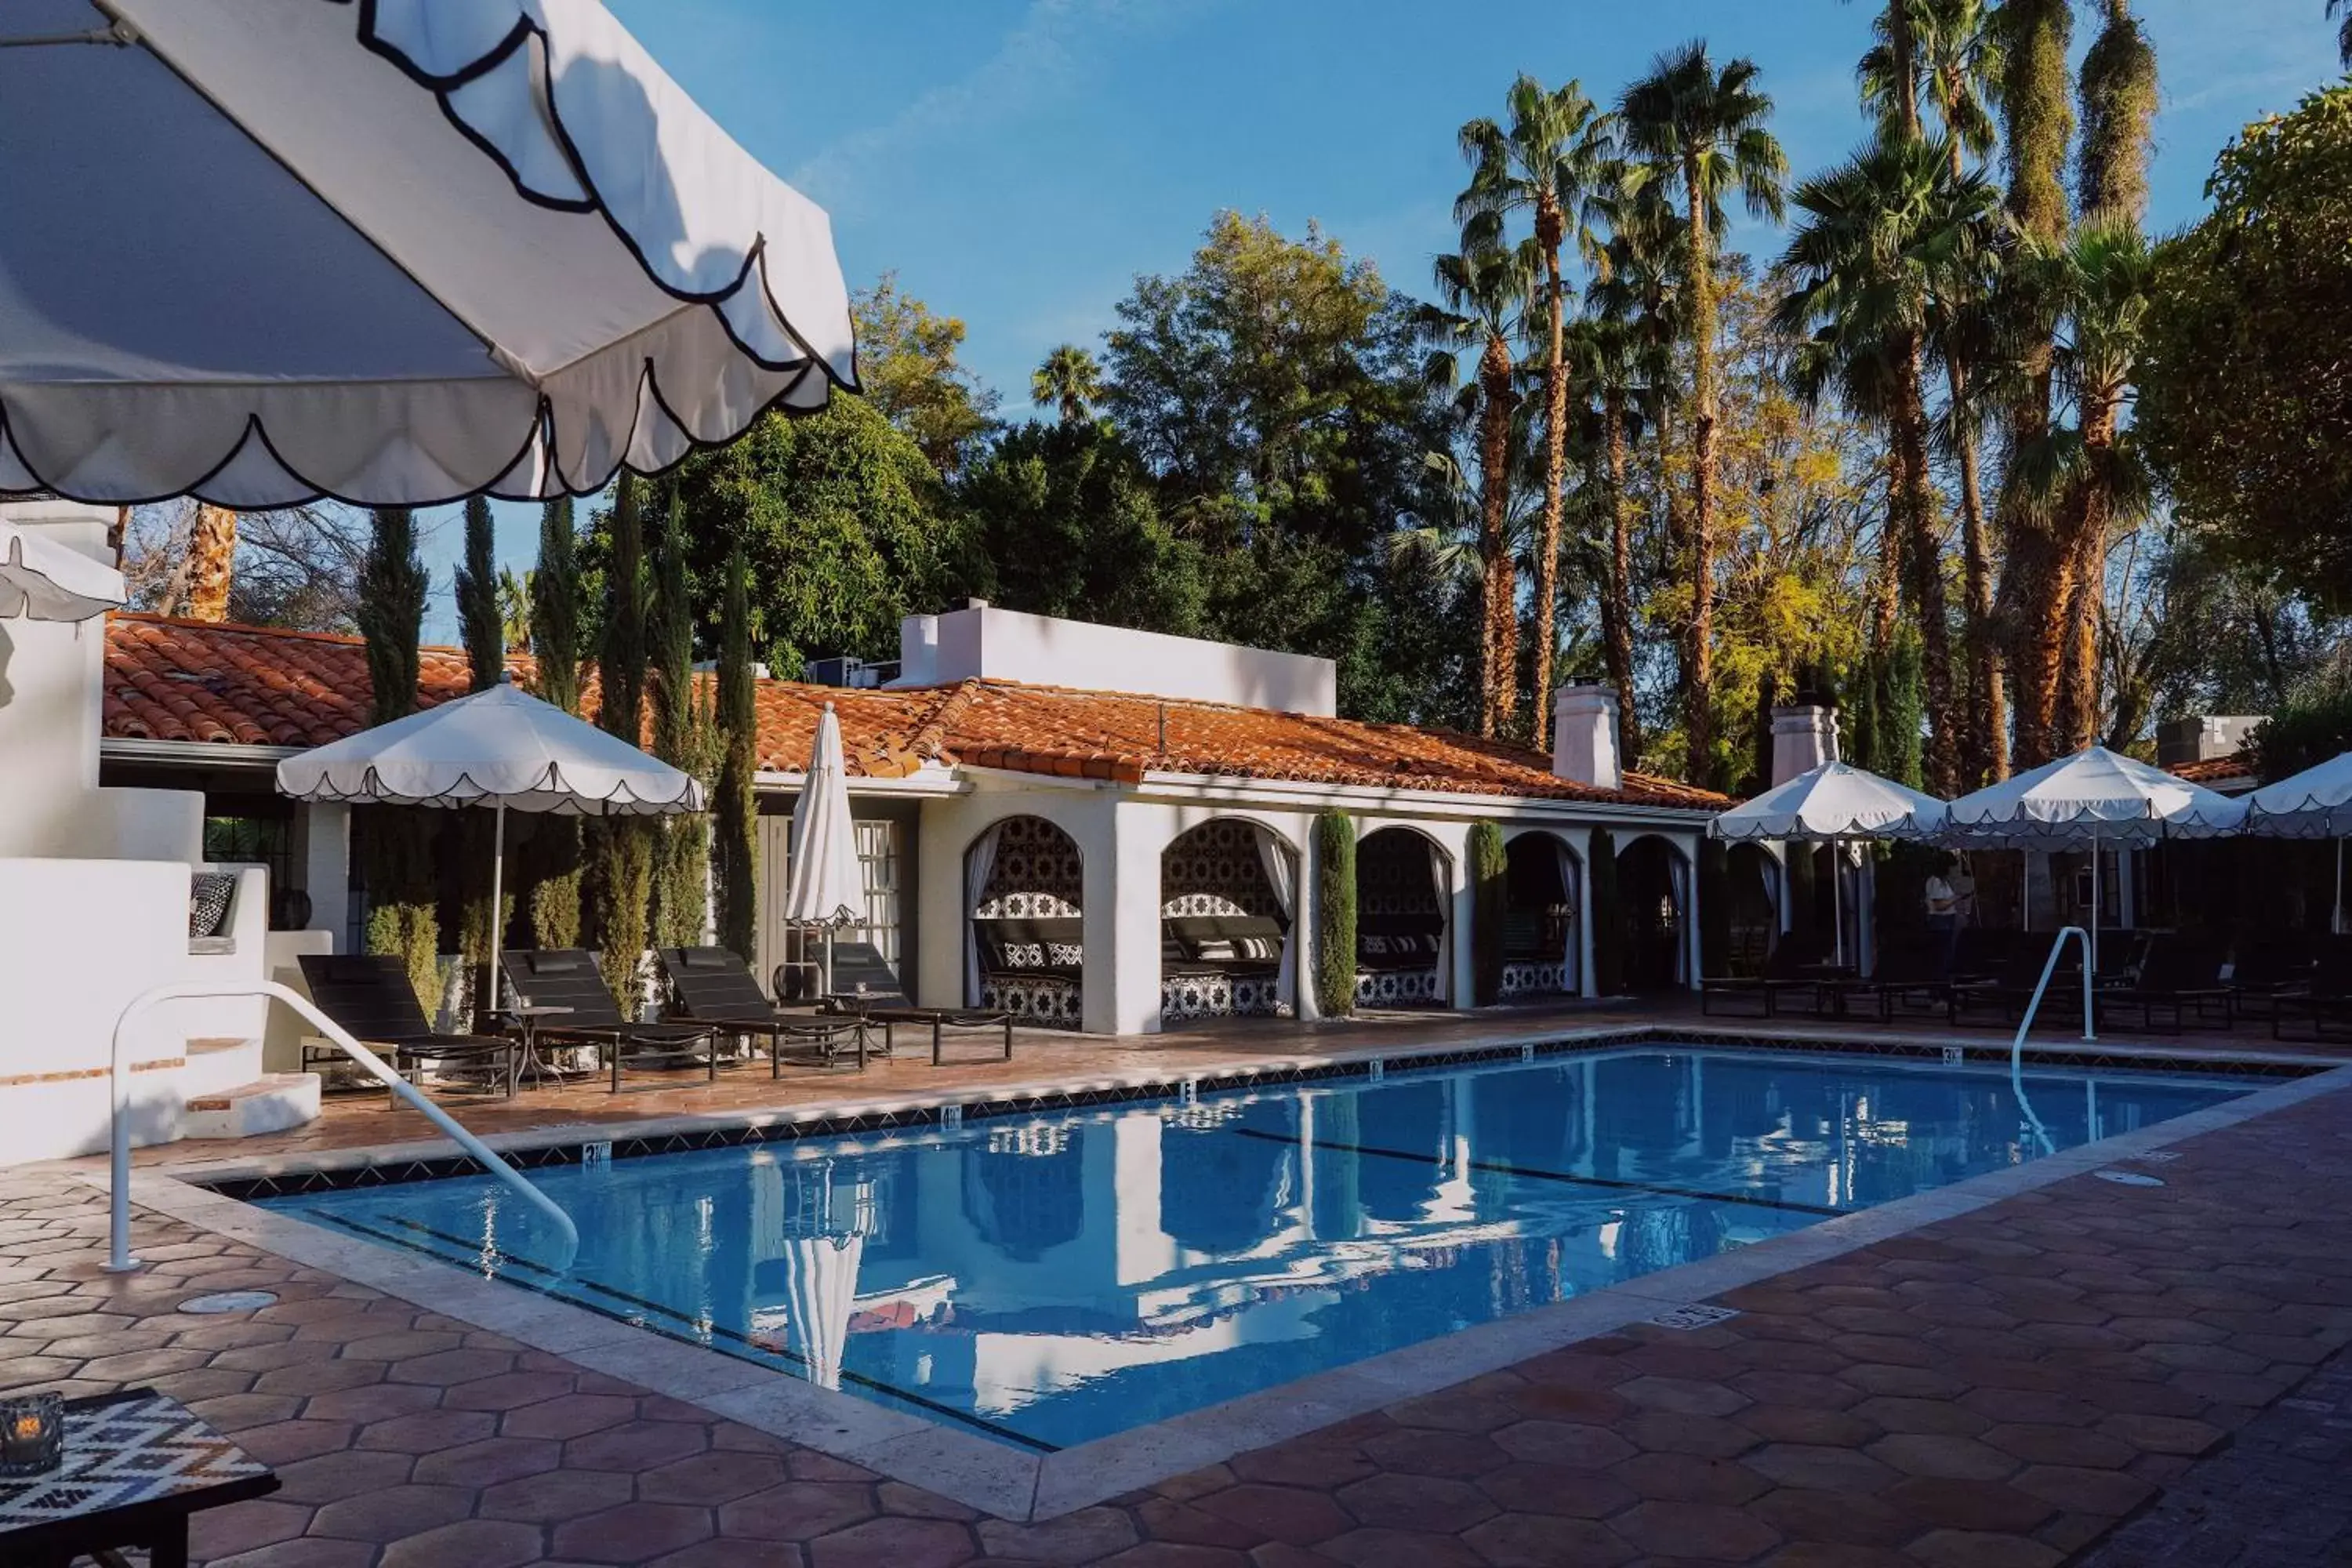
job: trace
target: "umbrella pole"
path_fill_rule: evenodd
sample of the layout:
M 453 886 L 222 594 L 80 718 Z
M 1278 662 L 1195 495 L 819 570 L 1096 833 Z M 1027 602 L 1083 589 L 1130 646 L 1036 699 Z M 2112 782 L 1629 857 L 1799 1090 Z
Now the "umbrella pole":
M 2091 919 L 2087 943 L 2090 972 L 2095 984 L 2099 933 L 2102 885 L 2103 881 L 2099 837 L 2095 832 L 2091 840 L 2090 865 L 2092 883 Z
M 500 963 L 504 922 L 502 913 L 503 830 L 506 812 L 505 802 L 501 798 L 495 806 L 491 900 L 488 927 L 489 986 L 488 1010 L 494 1013 L 499 1006 L 502 994 Z M 482 1020 L 477 1019 L 477 1032 L 486 1027 Z
M 1833 861 L 1832 877 L 1834 962 L 1838 967 L 1843 968 L 1843 916 L 1842 886 L 1844 866 L 1843 843 L 1832 842 Z
M 2335 900 L 2331 930 L 2336 934 L 2343 934 L 2346 929 L 2344 900 L 2345 839 L 2339 837 L 2337 840 Z

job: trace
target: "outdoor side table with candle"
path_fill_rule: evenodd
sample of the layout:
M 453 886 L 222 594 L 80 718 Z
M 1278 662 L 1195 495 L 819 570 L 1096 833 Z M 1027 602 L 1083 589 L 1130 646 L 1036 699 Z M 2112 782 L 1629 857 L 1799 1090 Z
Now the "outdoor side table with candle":
M 10 1568 L 66 1568 L 77 1559 L 116 1548 L 145 1548 L 152 1568 L 186 1568 L 189 1519 L 198 1511 L 273 1493 L 281 1485 L 275 1474 L 175 1400 L 143 1388 L 92 1398 L 59 1401 L 52 1416 L 46 1403 L 19 1398 L 0 1405 L 0 1464 L 14 1463 L 20 1449 L 30 1463 L 46 1443 L 57 1443 L 58 1460 L 40 1473 L 0 1476 L 0 1563 Z

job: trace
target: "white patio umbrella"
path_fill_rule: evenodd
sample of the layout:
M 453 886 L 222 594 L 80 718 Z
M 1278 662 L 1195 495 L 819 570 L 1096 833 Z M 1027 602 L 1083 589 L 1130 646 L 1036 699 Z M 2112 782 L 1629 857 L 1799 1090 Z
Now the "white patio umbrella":
M 325 495 L 363 504 L 431 504 L 484 491 L 520 498 L 598 491 L 622 463 L 646 473 L 739 435 L 768 406 L 815 407 L 856 380 L 847 298 L 825 214 L 745 153 L 595 0 L 10 0 L 0 21 L 0 492 L 45 489 L 83 501 L 137 502 L 189 493 L 236 510 L 286 506 Z
M 638 816 L 700 811 L 704 805 L 703 787 L 691 775 L 511 685 L 502 684 L 311 750 L 278 763 L 276 781 L 280 793 L 301 800 L 433 806 L 486 805 L 495 808 L 492 910 L 501 908 L 504 819 L 509 810 L 575 816 Z M 493 997 L 499 994 L 500 942 L 493 935 L 490 957 Z
M 856 851 L 840 727 L 833 704 L 827 701 L 821 714 L 804 781 L 793 814 L 783 918 L 786 923 L 823 928 L 825 933 L 823 991 L 832 991 L 832 944 L 834 930 L 861 920 L 865 905 L 863 876 Z
M 1888 838 L 1918 840 L 1933 837 L 1942 826 L 1947 805 L 1939 800 L 1869 772 L 1832 760 L 1822 763 L 1710 820 L 1710 835 L 1729 841 L 1803 841 L 1839 844 Z M 1832 877 L 1836 960 L 1843 964 L 1842 874 Z
M 2095 968 L 2101 898 L 2097 855 L 2105 845 L 2142 846 L 2168 837 L 2205 837 L 2234 830 L 2243 808 L 2227 797 L 2101 746 L 2095 745 L 1955 800 L 1948 806 L 1941 843 L 2028 849 L 2090 846 L 2092 856 L 2091 960 Z
M 119 572 L 31 530 L 0 519 L 0 619 L 23 618 L 53 622 L 81 622 L 97 616 L 124 602 L 124 586 Z
M 2257 836 L 2304 838 L 2333 837 L 2336 842 L 2336 882 L 2331 930 L 2341 933 L 2348 928 L 2344 892 L 2345 840 L 2352 835 L 2352 752 L 2347 752 L 2257 790 L 2239 802 L 2242 809 L 2242 831 Z

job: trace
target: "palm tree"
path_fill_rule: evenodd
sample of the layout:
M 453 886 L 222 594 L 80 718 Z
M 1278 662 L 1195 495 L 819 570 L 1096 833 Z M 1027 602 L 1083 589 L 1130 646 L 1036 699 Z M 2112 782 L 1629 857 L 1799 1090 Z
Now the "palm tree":
M 187 617 L 200 621 L 221 622 L 228 619 L 238 533 L 238 515 L 234 510 L 198 501 L 191 527 L 185 569 Z
M 1744 58 L 1717 68 L 1700 40 L 1660 57 L 1650 76 L 1626 89 L 1619 112 L 1636 184 L 1666 183 L 1678 193 L 1684 209 L 1688 324 L 1694 349 L 1694 447 L 1693 602 L 1685 689 L 1689 778 L 1701 783 L 1712 773 L 1712 614 L 1717 454 L 1717 316 L 1713 280 L 1714 250 L 1725 225 L 1722 200 L 1737 185 L 1754 216 L 1782 217 L 1786 155 L 1767 127 L 1772 100 L 1758 89 L 1759 68 Z
M 2327 0 L 2326 16 L 2331 18 L 2342 17 L 2338 38 L 2340 63 L 2348 69 L 2352 69 L 2352 0 Z
M 1517 717 L 1517 586 L 1514 559 L 1507 534 L 1511 426 L 1517 397 L 1512 342 L 1530 291 L 1537 263 L 1528 247 L 1473 243 L 1491 236 L 1475 232 L 1465 234 L 1463 251 L 1436 257 L 1432 273 L 1439 302 L 1423 307 L 1415 318 L 1423 336 L 1434 345 L 1425 369 L 1433 384 L 1462 385 L 1458 351 L 1476 347 L 1475 369 L 1463 396 L 1477 407 L 1481 499 L 1482 614 L 1481 734 L 1493 739 Z
M 1032 375 L 1033 402 L 1038 407 L 1057 407 L 1062 424 L 1077 425 L 1087 421 L 1093 405 L 1100 401 L 1103 392 L 1100 365 L 1087 350 L 1066 342 L 1055 348 Z
M 1587 257 L 1597 247 L 1591 224 L 1595 198 L 1613 163 L 1610 123 L 1573 79 L 1554 91 L 1521 74 L 1507 93 L 1508 126 L 1484 118 L 1467 122 L 1459 132 L 1460 146 L 1474 168 L 1471 183 L 1455 204 L 1458 222 L 1497 226 L 1512 212 L 1529 211 L 1544 271 L 1548 336 L 1545 359 L 1546 462 L 1539 543 L 1537 550 L 1533 743 L 1539 751 L 1548 745 L 1557 589 L 1557 568 L 1566 476 L 1567 368 L 1565 357 L 1566 301 L 1560 252 L 1571 238 Z
M 1950 665 L 1941 557 L 1930 468 L 1930 422 L 1924 386 L 1928 346 L 1939 300 L 1974 287 L 1998 231 L 1999 194 L 1980 176 L 1954 177 L 1941 141 L 1882 137 L 1837 169 L 1800 184 L 1792 200 L 1803 215 L 1780 265 L 1791 286 L 1776 312 L 1783 330 L 1812 332 L 1796 369 L 1800 387 L 1815 397 L 1833 384 L 1847 408 L 1887 429 L 1893 449 L 1895 504 L 1905 576 L 1920 625 L 1931 729 L 1927 773 L 1930 790 L 1952 794 L 1958 776 L 1958 715 Z

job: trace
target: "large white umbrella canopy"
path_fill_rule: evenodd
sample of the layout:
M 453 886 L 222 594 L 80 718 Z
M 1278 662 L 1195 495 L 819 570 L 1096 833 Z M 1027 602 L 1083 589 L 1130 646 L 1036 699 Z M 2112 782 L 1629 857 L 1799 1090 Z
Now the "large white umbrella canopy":
M 1727 840 L 1794 840 L 1815 841 L 1926 837 L 1941 829 L 1946 803 L 1873 773 L 1833 760 L 1816 766 L 1715 817 L 1708 826 L 1712 836 Z
M 1836 843 L 1883 838 L 1916 839 L 1927 837 L 1942 825 L 1945 803 L 1870 772 L 1832 759 L 1714 818 L 1708 827 L 1712 836 L 1727 840 L 1817 841 Z M 1843 963 L 1843 850 L 1840 867 L 1832 879 L 1836 961 Z
M 2098 856 L 2103 846 L 2141 846 L 2169 837 L 2205 837 L 2234 830 L 2243 811 L 2240 803 L 2135 759 L 2094 745 L 1949 803 L 1941 840 L 1948 844 L 2048 850 L 2087 847 L 2092 855 L 2091 964 L 2095 969 L 2103 879 Z
M 124 602 L 124 587 L 120 573 L 59 542 L 0 518 L 0 620 L 19 617 L 49 622 L 81 622 L 94 617 Z
M 830 931 L 861 919 L 865 905 L 863 877 L 857 856 L 839 721 L 830 701 L 821 714 L 803 784 L 793 813 L 783 918 L 789 923 L 826 928 L 828 948 L 824 988 L 830 990 Z
M 2352 752 L 2347 752 L 2257 790 L 2239 803 L 2243 808 L 2242 831 L 2258 836 L 2306 838 L 2334 837 L 2336 842 L 2336 889 L 2330 927 L 2338 931 L 2347 929 L 2345 903 L 2345 841 L 2352 836 Z
M 495 808 L 491 909 L 501 909 L 504 821 L 508 810 L 576 816 L 644 816 L 700 811 L 704 805 L 703 787 L 693 776 L 513 686 L 504 684 L 412 714 L 283 761 L 276 771 L 279 792 L 302 800 L 452 807 L 479 805 Z M 496 997 L 500 942 L 493 934 L 489 957 Z
M 0 21 L 0 491 L 46 489 L 85 501 L 140 502 L 184 493 L 247 510 L 331 496 L 362 504 L 429 504 L 483 491 L 522 498 L 600 490 L 621 463 L 647 473 L 740 434 L 771 405 L 811 409 L 856 379 L 848 302 L 825 214 L 745 153 L 595 0 L 10 0 Z

